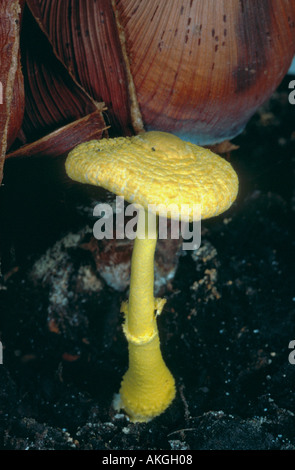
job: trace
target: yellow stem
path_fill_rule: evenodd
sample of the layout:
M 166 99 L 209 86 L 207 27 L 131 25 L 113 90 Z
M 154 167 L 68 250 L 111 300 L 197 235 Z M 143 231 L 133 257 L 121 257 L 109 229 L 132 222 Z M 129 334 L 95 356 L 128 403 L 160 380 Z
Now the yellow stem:
M 141 209 L 139 212 L 137 236 L 134 242 L 131 264 L 131 271 L 130 288 L 127 320 L 129 333 L 134 336 L 139 337 L 153 334 L 155 322 L 154 287 L 154 257 L 157 240 L 157 227 L 148 227 L 148 213 Z
M 118 402 L 115 407 L 125 409 L 131 420 L 145 422 L 160 414 L 169 406 L 175 395 L 175 385 L 173 377 L 164 362 L 162 357 L 156 319 L 155 308 L 159 314 L 165 302 L 154 298 L 154 256 L 157 239 L 157 228 L 148 231 L 148 214 L 142 211 L 139 215 L 137 236 L 134 245 L 131 266 L 131 276 L 129 302 L 123 306 L 125 317 L 124 331 L 128 342 L 129 358 L 129 368 L 123 378 Z M 141 228 L 145 222 L 145 231 Z

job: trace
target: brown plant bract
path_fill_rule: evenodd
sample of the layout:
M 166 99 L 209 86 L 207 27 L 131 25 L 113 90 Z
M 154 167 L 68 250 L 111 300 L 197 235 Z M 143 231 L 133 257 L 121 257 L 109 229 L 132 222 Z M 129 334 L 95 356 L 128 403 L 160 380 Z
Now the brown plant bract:
M 22 124 L 24 105 L 24 100 L 23 79 L 20 65 L 19 54 L 19 30 L 21 7 L 19 0 L 2 0 L 0 4 L 0 42 L 1 46 L 0 50 L 1 78 L 2 98 L 0 106 L 0 184 L 3 177 L 3 168 L 6 152 L 16 137 L 18 131 Z

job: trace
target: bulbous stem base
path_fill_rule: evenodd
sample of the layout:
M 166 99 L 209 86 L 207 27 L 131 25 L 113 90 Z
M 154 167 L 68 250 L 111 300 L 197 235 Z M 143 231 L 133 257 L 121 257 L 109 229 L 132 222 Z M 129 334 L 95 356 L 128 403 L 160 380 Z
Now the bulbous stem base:
M 162 413 L 171 403 L 175 396 L 175 384 L 174 379 L 163 360 L 160 348 L 159 336 L 157 334 L 149 343 L 141 345 L 129 343 L 129 368 L 123 378 L 120 391 L 120 408 L 123 408 L 133 422 L 147 422 Z

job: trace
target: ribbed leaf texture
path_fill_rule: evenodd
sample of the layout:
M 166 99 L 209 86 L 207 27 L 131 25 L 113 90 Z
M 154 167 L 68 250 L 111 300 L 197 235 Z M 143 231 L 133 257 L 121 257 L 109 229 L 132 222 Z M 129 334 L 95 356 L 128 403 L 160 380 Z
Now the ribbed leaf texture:
M 14 141 L 22 123 L 24 108 L 24 100 L 23 79 L 19 57 L 19 33 L 22 3 L 17 0 L 1 0 L 0 5 L 0 45 L 1 93 L 0 116 L 0 184 L 3 177 L 3 169 L 6 151 Z

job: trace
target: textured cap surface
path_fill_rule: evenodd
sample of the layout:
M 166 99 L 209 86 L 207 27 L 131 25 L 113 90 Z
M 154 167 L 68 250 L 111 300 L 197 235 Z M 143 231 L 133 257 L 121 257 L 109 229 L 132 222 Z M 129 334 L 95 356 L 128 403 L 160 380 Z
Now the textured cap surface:
M 81 144 L 71 151 L 66 161 L 66 172 L 71 179 L 80 182 L 100 186 L 122 197 L 130 203 L 140 204 L 147 210 L 149 205 L 177 205 L 180 214 L 188 217 L 193 220 L 193 205 L 200 205 L 201 217 L 206 218 L 219 215 L 230 207 L 236 197 L 238 190 L 238 178 L 231 165 L 225 160 L 207 149 L 185 142 L 172 134 L 156 131 L 151 131 L 132 137 L 122 137 L 88 142 Z

